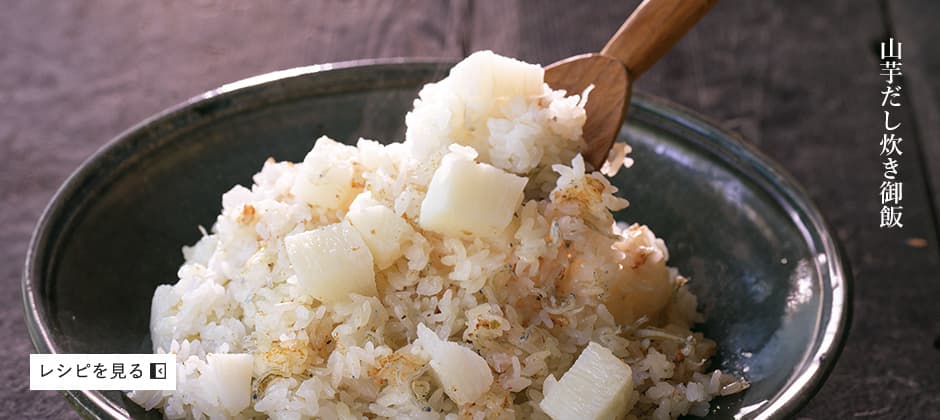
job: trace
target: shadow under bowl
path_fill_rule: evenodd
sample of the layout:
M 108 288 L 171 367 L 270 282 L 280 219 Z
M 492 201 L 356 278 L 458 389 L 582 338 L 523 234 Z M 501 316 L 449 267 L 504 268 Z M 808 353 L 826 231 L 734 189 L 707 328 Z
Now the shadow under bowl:
M 211 226 L 220 209 L 221 195 L 236 184 L 248 185 L 266 158 L 300 161 L 322 133 L 349 143 L 361 137 L 397 141 L 404 137 L 403 118 L 422 84 L 444 77 L 452 63 L 388 60 L 305 67 L 267 74 L 223 86 L 154 117 L 120 135 L 83 164 L 58 191 L 41 218 L 30 244 L 22 283 L 29 330 L 38 353 L 150 353 L 149 312 L 152 294 L 157 285 L 177 282 L 176 271 L 183 261 L 180 246 L 194 243 L 201 235 L 196 226 Z M 710 418 L 780 418 L 793 414 L 815 393 L 834 364 L 846 334 L 850 310 L 849 271 L 830 230 L 804 192 L 780 168 L 736 137 L 693 113 L 653 97 L 636 94 L 620 137 L 632 145 L 636 165 L 612 180 L 633 204 L 616 215 L 619 221 L 647 223 L 670 247 L 670 263 L 687 276 L 707 320 L 698 328 L 719 344 L 713 366 L 745 375 L 752 385 L 745 392 L 713 400 Z M 156 412 L 145 412 L 117 391 L 67 391 L 66 396 L 86 418 L 160 417 Z

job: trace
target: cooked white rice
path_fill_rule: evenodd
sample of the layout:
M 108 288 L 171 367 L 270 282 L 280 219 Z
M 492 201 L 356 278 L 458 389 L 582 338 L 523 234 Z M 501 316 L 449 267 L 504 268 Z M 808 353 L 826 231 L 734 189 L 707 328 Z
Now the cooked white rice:
M 548 418 L 540 407 L 546 377 L 561 378 L 590 341 L 602 345 L 632 369 L 633 388 L 628 418 L 675 418 L 683 414 L 706 415 L 713 396 L 739 391 L 747 384 L 720 371 L 704 371 L 715 344 L 689 328 L 701 318 L 683 277 L 666 265 L 668 250 L 647 227 L 616 225 L 610 211 L 627 207 L 627 201 L 614 195 L 617 190 L 600 172 L 588 172 L 578 152 L 586 98 L 551 90 L 542 80 L 542 68 L 481 51 L 458 64 L 446 79 L 425 86 L 406 119 L 406 141 L 387 145 L 361 138 L 354 147 L 321 137 L 303 163 L 266 161 L 249 189 L 238 185 L 222 196 L 222 211 L 211 231 L 193 246 L 183 248 L 185 259 L 176 284 L 160 286 L 154 294 L 151 317 L 153 351 L 177 354 L 178 390 L 131 392 L 129 397 L 147 409 L 159 408 L 167 418 L 471 418 Z M 373 249 L 375 294 L 345 294 L 338 300 L 314 298 L 286 249 L 286 237 L 348 220 L 352 200 L 389 209 L 404 222 L 390 258 Z M 467 161 L 476 155 L 476 161 L 527 178 L 524 201 L 514 208 L 508 225 L 486 234 L 444 234 L 421 219 L 422 204 L 443 158 Z M 481 356 L 485 363 L 460 365 L 469 379 L 492 377 L 492 383 L 470 379 L 456 389 L 442 387 L 444 365 L 430 368 L 435 346 L 457 345 L 473 352 L 458 353 L 470 362 Z M 630 163 L 625 145 L 616 147 L 605 174 Z M 452 210 L 470 217 L 485 209 L 481 207 Z M 503 185 L 490 185 L 494 199 L 502 194 Z M 419 339 L 419 323 L 434 333 Z

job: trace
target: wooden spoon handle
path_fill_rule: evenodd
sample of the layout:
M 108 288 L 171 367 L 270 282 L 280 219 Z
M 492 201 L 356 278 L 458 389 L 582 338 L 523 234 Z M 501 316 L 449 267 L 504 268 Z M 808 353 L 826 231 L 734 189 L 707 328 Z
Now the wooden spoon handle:
M 602 50 L 602 54 L 618 59 L 627 67 L 631 80 L 635 80 L 657 61 L 715 4 L 718 0 L 644 0 L 625 22 Z

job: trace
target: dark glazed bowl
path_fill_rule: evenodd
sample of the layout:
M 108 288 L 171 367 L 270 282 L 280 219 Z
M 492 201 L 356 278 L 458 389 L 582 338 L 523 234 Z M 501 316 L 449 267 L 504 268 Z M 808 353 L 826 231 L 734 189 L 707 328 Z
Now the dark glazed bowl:
M 266 157 L 299 161 L 321 133 L 346 142 L 362 137 L 396 141 L 403 138 L 403 118 L 422 84 L 445 76 L 449 63 L 385 61 L 306 67 L 268 74 L 223 86 L 146 121 L 117 137 L 83 164 L 59 190 L 41 218 L 31 242 L 23 279 L 23 291 L 30 334 L 39 353 L 138 353 L 150 351 L 148 328 L 150 300 L 156 285 L 176 282 L 176 270 L 182 262 L 180 246 L 194 243 L 200 236 L 197 225 L 210 226 L 220 209 L 221 195 L 235 184 L 247 185 Z M 699 328 L 720 344 L 714 366 L 741 373 L 752 383 L 746 392 L 713 400 L 711 418 L 780 418 L 793 414 L 814 394 L 832 368 L 846 334 L 850 311 L 849 272 L 832 234 L 804 192 L 778 167 L 738 138 L 688 111 L 646 95 L 635 95 L 622 135 L 634 148 L 635 166 L 613 180 L 633 204 L 617 218 L 649 224 L 670 246 L 670 262 L 689 278 L 708 321 Z M 66 396 L 84 416 L 105 418 L 156 417 L 160 414 L 145 412 L 118 392 L 66 392 Z

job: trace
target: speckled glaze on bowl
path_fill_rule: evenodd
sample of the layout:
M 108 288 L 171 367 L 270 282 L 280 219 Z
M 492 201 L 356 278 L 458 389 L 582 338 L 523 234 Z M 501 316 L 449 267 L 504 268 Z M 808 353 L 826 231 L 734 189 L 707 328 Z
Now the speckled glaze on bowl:
M 451 63 L 387 60 L 306 67 L 267 74 L 223 86 L 154 117 L 120 135 L 83 164 L 58 191 L 39 222 L 30 245 L 23 278 L 23 291 L 29 331 L 38 353 L 138 353 L 151 351 L 148 330 L 150 299 L 157 284 L 176 282 L 176 270 L 182 262 L 180 247 L 198 240 L 197 225 L 211 226 L 220 208 L 221 195 L 235 184 L 247 185 L 266 157 L 300 161 L 321 133 L 348 143 L 362 137 L 394 141 L 404 138 L 403 119 L 421 84 L 444 77 Z M 699 328 L 720 344 L 714 366 L 745 374 L 752 384 L 746 392 L 714 400 L 710 418 L 781 418 L 795 413 L 818 389 L 833 366 L 846 333 L 850 312 L 849 271 L 830 231 L 804 192 L 778 167 L 735 136 L 687 110 L 639 93 L 633 97 L 629 118 L 620 135 L 634 147 L 635 167 L 621 172 L 613 181 L 633 203 L 617 219 L 647 223 L 670 246 L 670 262 L 688 277 L 708 320 Z M 118 392 L 66 392 L 66 396 L 83 416 L 95 418 L 159 417 L 159 413 L 143 411 Z

